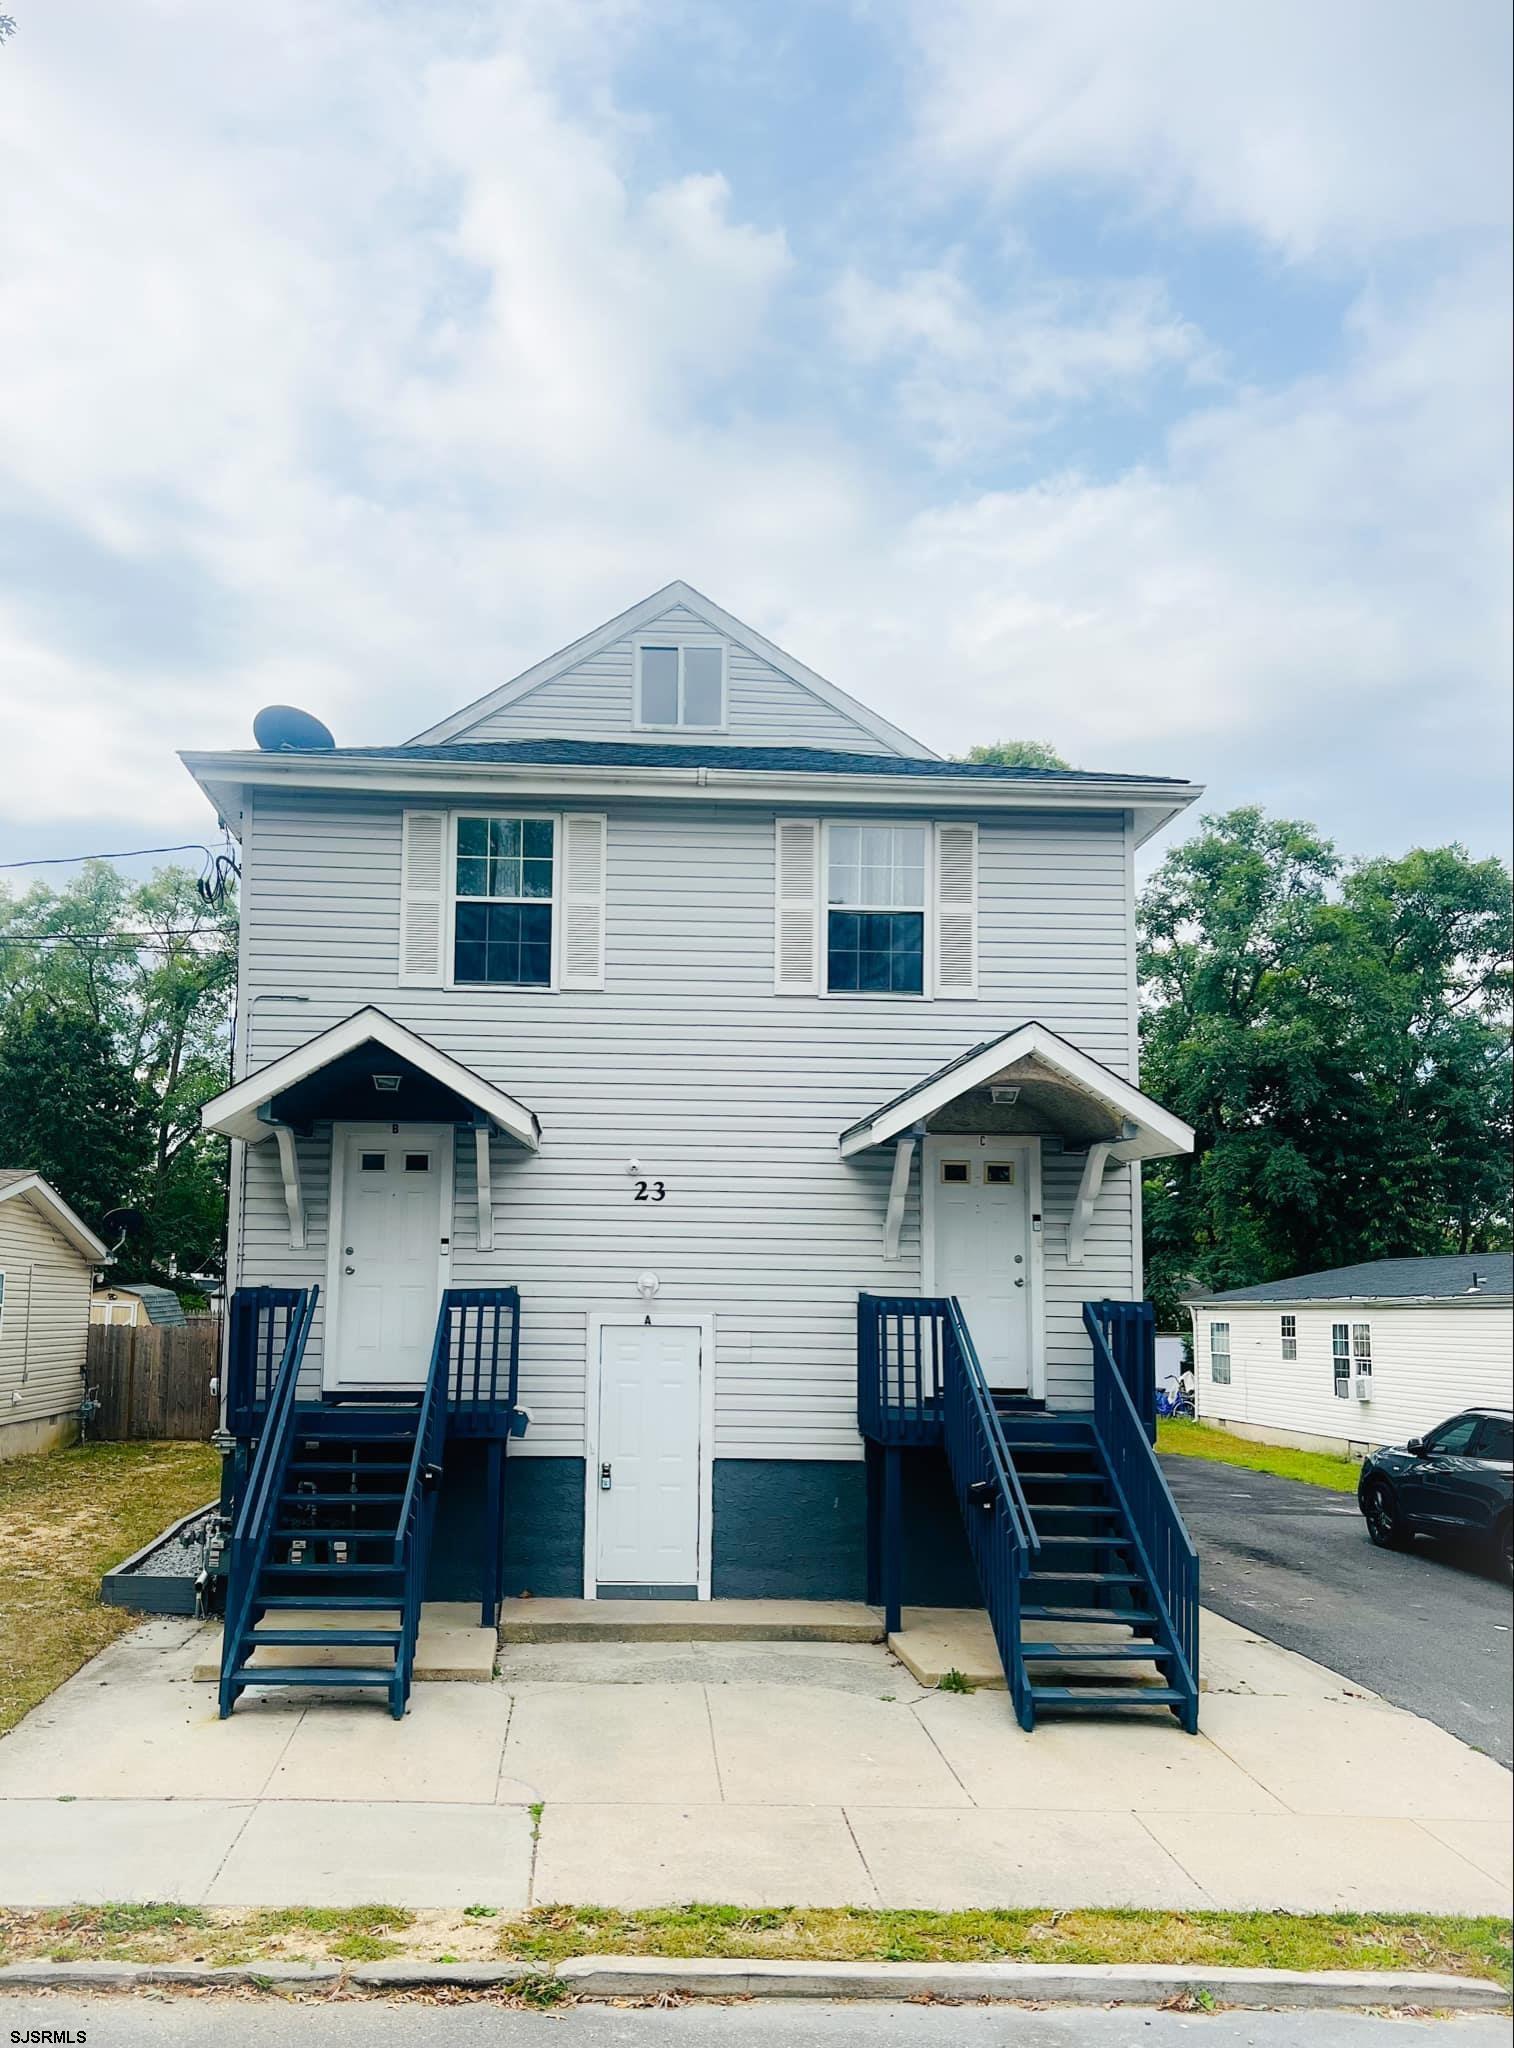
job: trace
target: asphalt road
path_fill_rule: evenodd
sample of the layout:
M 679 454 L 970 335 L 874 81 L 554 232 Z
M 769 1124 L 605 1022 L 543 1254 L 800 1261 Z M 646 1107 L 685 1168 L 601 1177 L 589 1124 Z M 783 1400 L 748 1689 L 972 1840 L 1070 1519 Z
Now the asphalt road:
M 1406 1553 L 1379 1550 L 1369 1542 L 1354 1497 L 1194 1458 L 1166 1456 L 1161 1465 L 1199 1549 L 1202 1602 L 1230 1619 L 1343 1674 L 1375 1693 L 1430 1720 L 1508 1766 L 1514 1761 L 1514 1713 L 1511 1708 L 1514 1599 L 1484 1558 L 1420 1540 Z
M 1208 2015 L 1130 2008 L 1124 2010 L 774 2003 L 632 2010 L 592 2005 L 536 2014 L 481 2001 L 444 2007 L 425 2002 L 290 2003 L 273 1997 L 232 2000 L 141 1995 L 79 1999 L 0 1995 L 0 2043 L 34 2029 L 55 2029 L 51 2040 L 87 2041 L 88 2048 L 316 2048 L 537 2048 L 1137 2048 L 1406 2048 L 1507 2048 L 1508 2020 L 1498 2013 L 1421 2021 L 1319 2012 L 1227 2012 Z

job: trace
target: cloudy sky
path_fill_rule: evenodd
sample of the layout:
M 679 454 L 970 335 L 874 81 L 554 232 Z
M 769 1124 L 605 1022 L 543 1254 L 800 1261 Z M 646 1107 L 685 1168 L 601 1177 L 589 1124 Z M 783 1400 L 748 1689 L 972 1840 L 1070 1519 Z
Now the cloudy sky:
M 6 0 L 19 22 L 0 72 L 0 860 L 201 835 L 210 821 L 172 750 L 249 742 L 252 711 L 273 699 L 315 709 L 346 744 L 402 739 L 677 575 L 945 752 L 1006 734 L 1050 738 L 1079 766 L 1189 774 L 1219 807 L 1248 800 L 1316 820 L 1353 852 L 1461 838 L 1480 853 L 1508 844 L 1508 0 L 499 0 Z

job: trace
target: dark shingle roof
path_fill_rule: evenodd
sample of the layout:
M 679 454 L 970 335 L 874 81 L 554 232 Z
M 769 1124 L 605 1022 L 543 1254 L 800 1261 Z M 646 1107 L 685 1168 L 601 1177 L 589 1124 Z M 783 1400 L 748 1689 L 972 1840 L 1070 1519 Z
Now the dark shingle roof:
M 1185 788 L 1181 778 L 1090 771 L 1010 767 L 945 760 L 800 747 L 743 746 L 699 743 L 653 743 L 560 739 L 535 739 L 513 741 L 344 748 L 321 752 L 318 759 L 379 759 L 419 761 L 639 767 L 706 767 L 776 773 L 878 774 L 911 778 L 962 778 L 996 782 L 1166 782 Z
M 1514 1255 L 1507 1253 L 1385 1259 L 1323 1271 L 1215 1294 L 1196 1292 L 1187 1299 L 1207 1303 L 1276 1302 L 1285 1303 L 1359 1298 L 1385 1300 L 1448 1299 L 1472 1295 L 1475 1280 L 1482 1282 L 1479 1292 L 1492 1299 L 1514 1294 Z
M 136 1296 L 141 1300 L 152 1325 L 177 1327 L 186 1324 L 187 1319 L 178 1295 L 168 1288 L 150 1283 L 134 1283 L 112 1282 L 115 1291 Z

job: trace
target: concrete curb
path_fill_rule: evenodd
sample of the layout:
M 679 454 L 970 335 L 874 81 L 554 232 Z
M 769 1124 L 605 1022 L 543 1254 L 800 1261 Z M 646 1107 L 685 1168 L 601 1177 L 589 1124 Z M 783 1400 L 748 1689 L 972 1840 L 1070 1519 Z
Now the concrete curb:
M 1493 1981 L 1430 1973 L 1277 1971 L 1156 1965 L 915 1964 L 584 1956 L 549 1966 L 511 1961 L 446 1964 L 394 1960 L 344 1968 L 336 1963 L 253 1963 L 228 1966 L 100 1961 L 23 1962 L 0 1966 L 0 1989 L 129 1989 L 150 1985 L 330 1988 L 340 1982 L 365 1990 L 434 1987 L 480 1990 L 554 1978 L 566 1991 L 583 1998 L 640 1997 L 675 1991 L 688 1997 L 831 2000 L 944 2000 L 1152 2006 L 1182 1995 L 1204 1993 L 1217 2004 L 1242 2008 L 1496 2010 L 1507 2007 L 1509 1996 Z
M 554 1971 L 558 1980 L 580 1996 L 638 1996 L 673 1988 L 692 1996 L 865 2000 L 935 1998 L 1096 2005 L 1121 2004 L 1154 2005 L 1184 1993 L 1206 1992 L 1219 2004 L 1258 2008 L 1289 2006 L 1328 2009 L 1405 2006 L 1472 2009 L 1502 2008 L 1509 1998 L 1497 1983 L 1442 1974 L 1395 1972 L 1299 1972 L 1155 1965 L 909 1964 L 863 1962 L 797 1962 L 593 1956 L 563 1960 Z

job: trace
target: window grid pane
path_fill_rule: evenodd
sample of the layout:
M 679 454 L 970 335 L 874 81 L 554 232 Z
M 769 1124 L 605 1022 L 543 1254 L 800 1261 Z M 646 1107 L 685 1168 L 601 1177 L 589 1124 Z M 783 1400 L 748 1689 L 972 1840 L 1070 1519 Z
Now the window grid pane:
M 1291 1360 L 1297 1358 L 1297 1337 L 1296 1316 L 1292 1314 L 1283 1314 L 1280 1319 L 1281 1355 L 1284 1360 Z
M 521 986 L 549 986 L 551 977 L 551 907 L 547 904 L 459 904 L 457 909 L 453 979 L 461 983 L 486 983 Z
M 832 826 L 829 837 L 828 904 L 834 907 L 867 910 L 925 910 L 925 827 L 876 827 Z
M 1230 1331 L 1229 1322 L 1217 1322 L 1210 1325 L 1210 1360 L 1212 1381 L 1219 1384 L 1228 1384 L 1231 1380 Z
M 835 993 L 923 993 L 923 913 L 872 913 L 840 910 L 829 913 L 827 989 Z
M 1338 1323 L 1332 1325 L 1332 1363 L 1335 1395 L 1340 1398 L 1349 1398 L 1351 1369 L 1350 1330 L 1348 1324 Z

